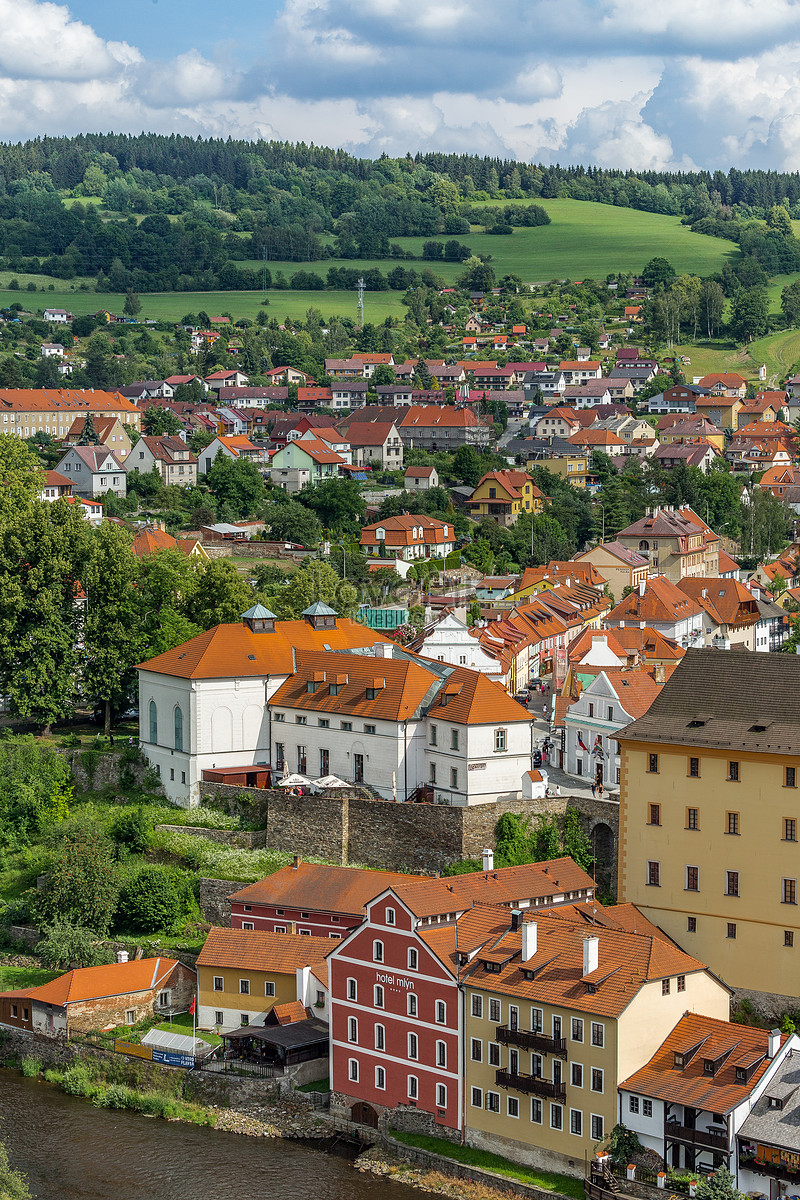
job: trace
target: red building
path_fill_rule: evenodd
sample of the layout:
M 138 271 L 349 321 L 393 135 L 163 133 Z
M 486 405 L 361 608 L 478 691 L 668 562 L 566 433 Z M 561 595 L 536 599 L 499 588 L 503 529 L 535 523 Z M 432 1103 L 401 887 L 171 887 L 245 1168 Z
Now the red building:
M 477 906 L 449 925 L 420 927 L 419 914 L 391 888 L 368 903 L 366 920 L 329 955 L 330 1031 L 330 1074 L 332 1090 L 348 1119 L 376 1126 L 381 1113 L 405 1104 L 433 1114 L 435 1122 L 451 1129 L 461 1129 L 463 1105 L 461 1067 L 461 1008 L 458 981 L 460 967 L 467 965 L 469 949 L 483 943 L 491 934 L 507 927 L 509 911 L 487 905 Z M 414 889 L 421 899 L 422 885 Z M 429 881 L 435 889 L 439 880 Z

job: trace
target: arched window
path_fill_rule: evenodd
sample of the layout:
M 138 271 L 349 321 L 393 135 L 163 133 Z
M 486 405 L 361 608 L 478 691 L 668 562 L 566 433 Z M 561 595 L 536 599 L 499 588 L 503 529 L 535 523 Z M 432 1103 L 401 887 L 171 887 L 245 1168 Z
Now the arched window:
M 649 551 L 649 545 L 648 541 L 643 539 L 639 544 L 639 551 Z
M 181 706 L 176 706 L 174 712 L 174 746 L 177 751 L 183 751 L 183 716 Z
M 154 744 L 158 742 L 158 719 L 156 702 L 152 698 L 149 704 L 149 741 Z

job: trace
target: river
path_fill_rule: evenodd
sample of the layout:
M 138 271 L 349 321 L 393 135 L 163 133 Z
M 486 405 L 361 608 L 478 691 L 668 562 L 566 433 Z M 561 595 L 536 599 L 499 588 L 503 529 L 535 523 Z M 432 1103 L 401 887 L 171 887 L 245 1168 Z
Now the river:
M 419 1200 L 420 1194 L 410 1187 L 355 1171 L 346 1158 L 280 1139 L 258 1139 L 94 1107 L 88 1101 L 65 1095 L 52 1086 L 0 1068 L 0 1134 L 7 1146 L 12 1165 L 26 1172 L 31 1192 L 39 1200 L 265 1200 L 265 1196 L 286 1200 Z

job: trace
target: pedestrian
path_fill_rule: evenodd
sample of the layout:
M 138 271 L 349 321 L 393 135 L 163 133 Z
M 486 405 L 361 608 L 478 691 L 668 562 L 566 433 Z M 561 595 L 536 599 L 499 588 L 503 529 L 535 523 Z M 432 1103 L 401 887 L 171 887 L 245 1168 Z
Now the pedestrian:
M 555 795 L 560 798 L 561 792 L 560 785 L 556 785 L 555 790 Z
M 600 782 L 598 786 L 598 793 L 600 799 L 601 797 L 602 800 L 604 790 L 602 781 Z
M 594 799 L 596 796 L 597 786 L 596 781 L 593 780 L 591 787 L 592 795 Z

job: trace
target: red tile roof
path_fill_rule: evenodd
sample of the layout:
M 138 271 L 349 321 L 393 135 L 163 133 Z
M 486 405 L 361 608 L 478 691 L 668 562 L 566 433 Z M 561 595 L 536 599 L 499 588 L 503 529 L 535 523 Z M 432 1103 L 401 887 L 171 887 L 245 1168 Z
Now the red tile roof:
M 176 959 L 157 957 L 73 970 L 46 984 L 30 989 L 28 993 L 31 999 L 61 1007 L 73 1003 L 138 993 L 157 988 L 163 983 L 178 964 Z

